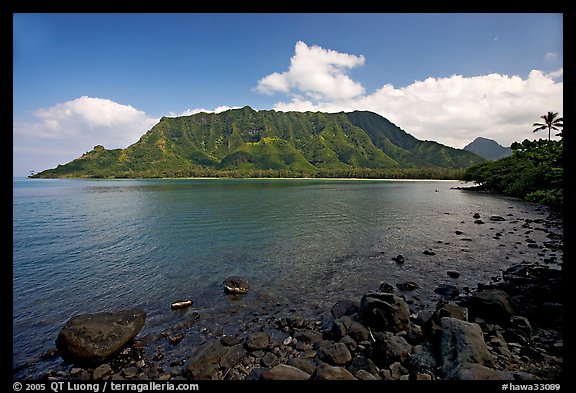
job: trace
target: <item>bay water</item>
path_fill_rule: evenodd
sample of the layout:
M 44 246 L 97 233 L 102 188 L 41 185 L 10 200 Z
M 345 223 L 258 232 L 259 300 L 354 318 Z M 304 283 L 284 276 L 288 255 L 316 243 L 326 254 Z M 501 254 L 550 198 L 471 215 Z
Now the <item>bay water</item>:
M 494 279 L 504 267 L 530 258 L 517 252 L 509 221 L 543 216 L 540 207 L 511 198 L 453 189 L 464 184 L 457 181 L 325 180 L 317 179 L 155 179 L 121 180 L 39 179 L 13 178 L 13 367 L 23 376 L 39 374 L 60 360 L 41 363 L 42 354 L 54 348 L 58 331 L 71 316 L 81 313 L 143 308 L 148 316 L 142 335 L 154 335 L 184 320 L 187 314 L 172 312 L 170 302 L 190 298 L 208 327 L 232 330 L 265 302 L 307 317 L 326 313 L 337 299 L 358 299 L 369 290 L 377 290 L 380 283 L 416 282 L 421 288 L 408 294 L 414 309 L 427 307 L 439 299 L 432 289 L 443 283 L 453 283 L 461 289 Z M 231 275 L 246 277 L 251 283 L 250 291 L 240 302 L 223 293 L 222 280 Z M 472 215 L 478 211 L 486 221 L 492 214 L 507 217 L 506 223 L 474 224 Z M 492 231 L 500 231 L 506 226 L 509 239 L 495 240 Z M 462 274 L 458 280 L 447 277 L 446 270 L 457 270 Z M 391 258 L 401 253 L 407 262 L 400 265 Z M 422 254 L 426 249 L 434 252 L 433 256 Z

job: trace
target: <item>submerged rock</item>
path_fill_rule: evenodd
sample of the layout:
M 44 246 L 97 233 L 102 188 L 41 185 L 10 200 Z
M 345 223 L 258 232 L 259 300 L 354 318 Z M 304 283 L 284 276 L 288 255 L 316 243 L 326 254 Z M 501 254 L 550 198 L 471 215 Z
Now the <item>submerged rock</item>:
M 93 365 L 101 363 L 110 358 L 119 351 L 133 338 L 138 334 L 145 324 L 146 314 L 142 309 L 134 309 L 118 312 L 106 312 L 91 314 L 83 314 L 75 316 L 68 320 L 59 333 L 56 342 L 57 349 L 64 359 L 73 363 Z
M 232 276 L 225 279 L 223 283 L 225 291 L 229 293 L 236 294 L 244 294 L 248 292 L 249 288 L 249 284 L 248 280 L 238 276 Z

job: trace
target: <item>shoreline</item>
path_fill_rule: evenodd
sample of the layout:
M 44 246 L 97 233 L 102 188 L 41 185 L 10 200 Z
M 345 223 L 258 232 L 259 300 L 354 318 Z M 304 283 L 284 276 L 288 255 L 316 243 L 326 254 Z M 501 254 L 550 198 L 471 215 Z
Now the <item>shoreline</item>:
M 270 305 L 242 327 L 234 335 L 226 335 L 221 331 L 195 332 L 196 322 L 190 321 L 179 326 L 168 327 L 159 337 L 137 337 L 127 349 L 107 363 L 111 371 L 102 375 L 93 368 L 81 368 L 68 364 L 62 364 L 42 377 L 60 380 L 91 379 L 143 379 L 174 380 L 199 377 L 211 379 L 259 379 L 269 371 L 283 363 L 302 370 L 311 376 L 324 375 L 324 366 L 319 370 L 319 365 L 327 364 L 346 375 L 342 369 L 347 370 L 353 377 L 371 379 L 363 370 L 377 379 L 448 379 L 449 374 L 437 365 L 421 372 L 408 359 L 423 356 L 438 356 L 421 343 L 431 339 L 429 326 L 436 310 L 428 308 L 414 312 L 412 303 L 407 304 L 411 314 L 409 329 L 406 333 L 379 331 L 387 337 L 378 336 L 378 340 L 388 340 L 390 335 L 401 338 L 410 345 L 409 356 L 404 355 L 393 362 L 381 359 L 383 355 L 373 355 L 378 345 L 366 335 L 361 326 L 371 328 L 358 311 L 349 316 L 341 315 L 336 319 L 333 310 L 323 310 L 325 314 L 331 314 L 333 318 L 313 319 L 300 317 L 297 312 Z M 543 353 L 530 353 L 528 344 L 511 341 L 512 333 L 508 333 L 511 328 L 494 329 L 494 323 L 480 319 L 477 325 L 481 327 L 485 342 L 490 348 L 489 352 L 499 361 L 516 362 L 520 375 L 526 378 L 539 377 L 522 369 L 530 363 L 540 364 L 542 368 L 557 376 L 562 373 L 561 345 L 563 332 L 559 331 L 554 342 Z M 207 345 L 223 346 L 227 354 L 232 348 L 242 355 L 232 366 L 206 374 L 203 370 L 196 376 L 190 368 L 200 348 L 206 349 Z M 564 228 L 560 216 L 553 217 L 552 211 L 546 207 L 547 216 L 539 222 L 528 220 L 518 227 L 527 232 L 542 232 L 552 227 Z M 543 249 L 552 250 L 544 256 L 554 252 L 556 262 L 540 265 L 551 271 L 562 265 L 561 239 L 553 239 L 550 244 L 525 248 L 539 254 L 544 254 Z M 446 297 L 447 303 L 460 307 L 459 302 L 481 289 L 495 289 L 506 281 L 482 283 L 468 294 L 451 299 Z M 182 347 L 189 355 L 174 359 L 169 353 L 179 346 L 186 346 L 185 337 L 195 335 L 204 343 L 192 346 Z M 262 331 L 268 335 L 267 343 L 261 348 L 250 347 L 248 343 L 251 337 Z M 392 287 L 392 294 L 410 301 L 409 292 Z M 490 375 L 502 377 L 506 371 L 496 361 L 496 366 L 490 364 L 497 373 Z M 360 299 L 347 299 L 348 303 L 359 309 Z M 370 363 L 364 359 L 372 361 L 376 369 L 371 366 L 356 367 L 359 362 Z M 352 323 L 361 333 L 347 334 Z M 333 351 L 347 359 L 345 346 L 351 358 L 346 361 L 338 358 Z M 57 352 L 44 355 L 55 360 L 59 358 Z M 341 303 L 341 299 L 332 299 L 333 304 Z M 546 334 L 534 333 L 537 338 Z M 377 292 L 383 288 L 372 288 Z M 285 375 L 279 379 L 290 379 Z M 533 328 L 542 329 L 537 324 Z

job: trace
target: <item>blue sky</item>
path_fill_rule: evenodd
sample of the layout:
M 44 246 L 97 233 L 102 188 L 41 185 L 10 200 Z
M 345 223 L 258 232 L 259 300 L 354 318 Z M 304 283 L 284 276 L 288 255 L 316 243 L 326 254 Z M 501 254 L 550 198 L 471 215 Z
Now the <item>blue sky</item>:
M 434 140 L 460 149 L 477 136 L 489 137 L 507 146 L 513 141 L 546 136 L 531 133 L 531 124 L 549 110 L 563 113 L 563 15 L 557 14 L 296 14 L 13 14 L 13 97 L 14 175 L 25 175 L 70 161 L 98 144 L 111 148 L 125 147 L 134 142 L 162 116 L 174 116 L 250 105 L 255 109 L 344 111 L 361 109 L 377 112 L 420 139 Z

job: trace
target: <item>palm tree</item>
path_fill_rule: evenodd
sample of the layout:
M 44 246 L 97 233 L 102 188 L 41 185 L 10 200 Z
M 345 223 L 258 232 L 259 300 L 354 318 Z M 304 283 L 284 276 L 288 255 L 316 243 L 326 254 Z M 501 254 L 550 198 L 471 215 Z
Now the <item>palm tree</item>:
M 551 129 L 561 132 L 555 135 L 562 136 L 562 130 L 559 129 L 563 127 L 563 118 L 557 118 L 558 113 L 550 111 L 545 115 L 539 117 L 544 120 L 544 123 L 534 123 L 532 127 L 538 127 L 532 131 L 535 132 L 542 130 L 548 129 L 548 140 L 550 140 L 550 135 Z

